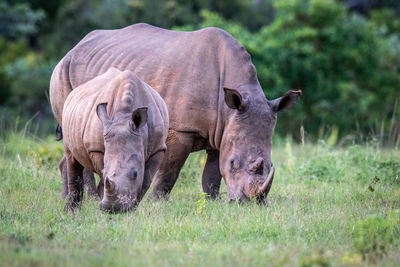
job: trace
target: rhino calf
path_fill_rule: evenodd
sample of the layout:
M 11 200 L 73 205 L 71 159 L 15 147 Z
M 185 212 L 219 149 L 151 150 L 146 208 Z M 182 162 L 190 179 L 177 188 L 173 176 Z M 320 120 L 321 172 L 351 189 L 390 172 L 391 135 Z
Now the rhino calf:
M 97 173 L 104 184 L 104 191 L 103 198 L 99 205 L 102 210 L 113 212 L 129 211 L 137 205 L 150 186 L 152 178 L 158 169 L 166 148 L 165 142 L 167 137 L 169 124 L 167 107 L 158 93 L 151 87 L 139 79 L 136 75 L 129 71 L 120 71 L 111 67 L 107 72 L 78 87 L 68 95 L 63 109 L 62 120 L 62 125 L 68 181 L 68 196 L 65 210 L 71 210 L 80 206 L 83 196 L 83 168 Z

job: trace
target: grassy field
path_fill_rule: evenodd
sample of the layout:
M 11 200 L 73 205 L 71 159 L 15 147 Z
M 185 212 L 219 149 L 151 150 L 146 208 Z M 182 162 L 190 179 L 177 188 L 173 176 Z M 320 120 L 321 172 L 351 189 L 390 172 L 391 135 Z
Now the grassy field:
M 9 134 L 0 141 L 0 265 L 41 266 L 52 266 L 56 265 L 73 266 L 79 265 L 92 266 L 102 265 L 135 266 L 147 265 L 162 266 L 186 265 L 193 266 L 282 266 L 360 266 L 371 265 L 398 266 L 400 261 L 400 151 L 383 149 L 373 144 L 361 146 L 354 145 L 344 148 L 331 148 L 322 141 L 317 144 L 295 145 L 286 140 L 274 145 L 273 160 L 277 173 L 269 198 L 269 206 L 261 206 L 254 203 L 239 205 L 225 202 L 226 190 L 222 186 L 222 200 L 207 201 L 201 193 L 201 170 L 206 158 L 204 153 L 195 153 L 190 156 L 168 201 L 154 202 L 143 201 L 135 212 L 128 214 L 108 215 L 97 209 L 97 200 L 85 201 L 79 213 L 63 213 L 64 200 L 60 197 L 62 185 L 56 164 L 62 153 L 62 145 L 50 139 L 42 140 L 17 133 Z

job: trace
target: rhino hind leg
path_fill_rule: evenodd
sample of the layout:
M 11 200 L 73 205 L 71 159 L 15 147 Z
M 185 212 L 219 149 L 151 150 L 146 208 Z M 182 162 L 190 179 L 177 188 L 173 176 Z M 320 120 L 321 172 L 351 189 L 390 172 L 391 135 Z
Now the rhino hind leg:
M 85 188 L 87 188 L 87 198 L 90 199 L 94 199 L 98 197 L 98 195 L 96 185 L 96 181 L 93 172 L 90 171 L 86 169 L 84 169 L 83 172 L 83 177 Z
M 171 191 L 179 175 L 180 171 L 192 149 L 194 139 L 193 134 L 189 133 L 181 133 L 173 131 L 170 131 L 166 141 L 167 149 L 164 156 L 159 170 L 154 181 L 153 189 L 148 198 L 156 200 L 159 199 L 168 198 Z
M 207 150 L 207 160 L 204 169 L 202 177 L 202 185 L 204 193 L 208 194 L 210 198 L 215 199 L 219 196 L 219 191 L 222 177 L 220 173 L 219 164 L 219 152 L 215 150 Z
M 91 152 L 89 155 L 95 171 L 99 176 L 100 180 L 98 185 L 96 189 L 96 186 L 94 176 L 90 177 L 90 182 L 88 182 L 88 197 L 93 194 L 97 196 L 101 199 L 103 199 L 104 191 L 104 185 L 103 180 L 102 171 L 104 167 L 104 158 L 103 153 L 95 152 Z
M 103 178 L 100 177 L 100 180 L 96 190 L 98 195 L 100 199 L 103 199 L 104 195 L 104 185 Z
M 67 152 L 66 156 L 68 180 L 68 193 L 67 202 L 64 208 L 64 211 L 72 211 L 77 208 L 80 208 L 83 197 L 84 189 L 83 182 L 84 184 L 83 177 L 83 167 L 71 154 Z
M 67 167 L 67 163 L 66 156 L 64 155 L 59 164 L 59 167 L 63 183 L 62 195 L 63 196 L 61 197 L 65 199 L 68 195 L 68 182 Z

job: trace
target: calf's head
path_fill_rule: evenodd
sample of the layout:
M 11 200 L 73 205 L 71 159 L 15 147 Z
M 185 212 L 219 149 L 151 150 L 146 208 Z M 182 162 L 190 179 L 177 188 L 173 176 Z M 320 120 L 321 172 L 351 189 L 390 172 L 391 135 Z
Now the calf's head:
M 289 91 L 283 96 L 274 100 L 267 100 L 264 96 L 247 93 L 242 94 L 233 89 L 224 88 L 225 96 L 225 102 L 227 106 L 226 113 L 225 126 L 220 148 L 220 171 L 226 182 L 229 200 L 237 200 L 241 201 L 255 198 L 259 201 L 265 200 L 273 181 L 275 171 L 271 161 L 271 155 L 272 137 L 277 119 L 277 113 L 286 109 L 293 107 L 296 101 L 301 94 L 301 91 Z M 242 90 L 245 92 L 261 91 L 248 89 Z
M 104 196 L 99 205 L 102 210 L 113 212 L 122 212 L 129 211 L 137 205 L 138 201 L 138 196 L 142 188 L 143 182 L 145 160 L 144 157 L 144 147 L 145 125 L 147 121 L 147 107 L 138 108 L 132 112 L 116 112 L 111 120 L 107 113 L 107 103 L 102 103 L 97 106 L 96 112 L 103 125 L 104 131 L 104 146 L 105 146 L 103 175 L 104 179 Z

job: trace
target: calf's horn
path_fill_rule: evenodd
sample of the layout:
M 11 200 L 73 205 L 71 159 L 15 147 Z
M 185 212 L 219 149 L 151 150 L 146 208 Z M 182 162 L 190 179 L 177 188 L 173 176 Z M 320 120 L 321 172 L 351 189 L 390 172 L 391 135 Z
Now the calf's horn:
M 109 179 L 109 177 L 106 177 L 105 180 L 105 190 L 108 196 L 109 195 L 113 195 L 115 192 L 115 182 Z

